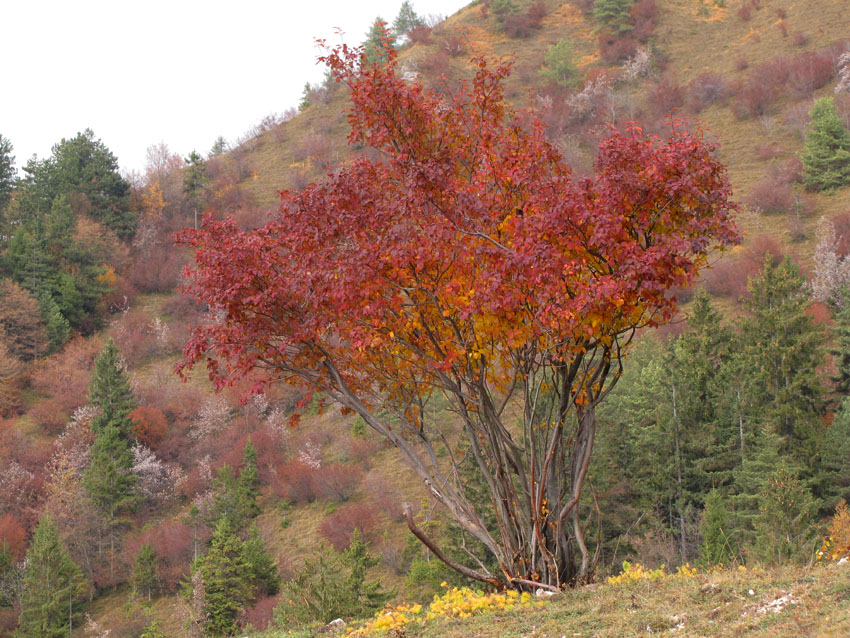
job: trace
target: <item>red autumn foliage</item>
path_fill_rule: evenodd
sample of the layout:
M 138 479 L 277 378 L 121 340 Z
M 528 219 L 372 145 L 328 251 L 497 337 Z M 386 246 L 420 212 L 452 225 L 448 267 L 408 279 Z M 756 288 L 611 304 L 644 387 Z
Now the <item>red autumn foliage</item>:
M 186 263 L 186 259 L 182 251 L 175 250 L 168 242 L 164 241 L 151 246 L 149 252 L 146 256 L 137 258 L 135 266 L 128 275 L 129 282 L 138 290 L 142 292 L 171 292 L 176 288 L 179 282 L 181 272 Z
M 668 73 L 658 80 L 649 84 L 647 88 L 647 107 L 649 110 L 649 117 L 662 118 L 669 116 L 675 109 L 680 108 L 684 103 L 684 91 L 673 74 Z
M 153 450 L 157 450 L 161 442 L 166 436 L 168 432 L 168 424 L 162 411 L 154 407 L 146 406 L 139 406 L 129 415 L 133 423 L 133 431 L 138 441 Z
M 193 529 L 181 521 L 169 520 L 152 527 L 147 527 L 139 532 L 128 537 L 125 543 L 124 550 L 128 565 L 131 566 L 142 546 L 149 543 L 153 549 L 158 559 L 158 572 L 164 591 L 175 592 L 180 582 L 189 572 L 189 567 L 194 555 Z M 209 533 L 205 530 L 197 529 L 194 533 L 198 535 L 197 541 L 200 548 Z
M 407 35 L 410 42 L 425 45 L 430 44 L 432 28 L 426 25 L 418 25 L 409 31 Z
M 296 460 L 287 463 L 277 468 L 277 479 L 272 482 L 273 489 L 277 495 L 292 503 L 308 503 L 317 499 L 316 478 L 319 471 L 307 464 Z
M 768 174 L 758 182 L 750 191 L 744 201 L 753 208 L 757 208 L 768 214 L 776 213 L 787 214 L 793 209 L 795 198 L 793 187 L 788 183 Z
M 239 618 L 244 627 L 249 625 L 256 630 L 265 631 L 271 624 L 274 617 L 274 608 L 280 603 L 279 595 L 271 596 L 261 597 L 250 606 L 245 608 L 240 614 Z
M 70 415 L 68 411 L 64 409 L 58 401 L 52 398 L 45 398 L 36 402 L 28 412 L 28 416 L 34 420 L 43 430 L 49 434 L 56 435 L 60 434 L 68 422 Z
M 833 78 L 835 71 L 834 62 L 829 54 L 811 51 L 802 53 L 791 60 L 788 78 L 788 85 L 792 92 L 802 98 L 811 96 L 813 92 L 827 85 Z
M 27 533 L 25 528 L 17 518 L 12 514 L 5 514 L 0 519 L 0 545 L 5 543 L 8 550 L 17 561 L 23 560 L 27 547 Z
M 332 499 L 341 502 L 346 502 L 351 498 L 363 479 L 363 470 L 353 464 L 327 464 L 314 474 L 314 484 L 317 495 L 321 498 Z
M 626 36 L 615 34 L 608 30 L 601 30 L 597 36 L 597 43 L 601 59 L 607 64 L 612 65 L 621 62 L 634 54 L 638 46 L 637 40 Z
M 185 349 L 181 371 L 203 360 L 219 390 L 261 365 L 279 380 L 305 384 L 357 412 L 402 454 L 460 525 L 483 541 L 508 575 L 531 579 L 532 564 L 545 565 L 552 586 L 588 576 L 589 559 L 564 518 L 577 503 L 584 476 L 549 486 L 548 478 L 588 464 L 594 430 L 574 423 L 590 423 L 623 340 L 639 327 L 663 324 L 674 316 L 678 304 L 667 291 L 691 284 L 706 262 L 709 249 L 738 241 L 727 176 L 700 131 L 690 132 L 674 121 L 668 141 L 645 136 L 640 128 L 612 132 L 600 146 L 593 177 L 575 179 L 535 118 L 520 119 L 505 105 L 502 84 L 510 69 L 478 58 L 475 78 L 447 99 L 397 75 L 395 53 L 388 49 L 386 63 L 363 68 L 359 50 L 343 47 L 330 52 L 325 62 L 350 91 L 350 142 L 380 149 L 389 155 L 385 163 L 358 158 L 318 184 L 297 192 L 283 192 L 279 216 L 255 233 L 241 233 L 232 220 L 205 219 L 201 231 L 184 230 L 179 241 L 196 251 L 191 290 L 217 312 L 220 322 L 198 328 Z M 557 426 L 525 428 L 508 450 L 496 410 L 481 410 L 461 425 L 471 440 L 488 431 L 480 451 L 505 480 L 494 478 L 500 523 L 522 535 L 537 525 L 519 504 L 537 499 L 522 486 L 538 485 L 534 493 L 556 490 L 566 512 L 537 528 L 542 556 L 529 545 L 509 548 L 513 532 L 495 538 L 468 516 L 473 506 L 455 490 L 464 489 L 443 472 L 455 459 L 436 462 L 435 441 L 422 436 L 423 422 L 432 418 L 420 401 L 438 389 L 465 405 L 493 404 L 492 388 L 508 388 L 519 365 L 557 375 L 571 406 Z M 548 452 L 546 475 L 525 476 L 523 463 L 503 466 L 505 457 L 519 454 L 516 441 L 533 441 Z M 369 508 L 342 507 L 322 529 L 327 536 L 370 523 Z M 568 427 L 580 432 L 567 445 L 548 445 L 538 438 Z M 497 585 L 502 581 L 473 570 L 472 576 Z M 279 469 L 299 478 L 297 461 Z M 374 405 L 393 406 L 391 422 Z M 548 555 L 561 557 L 563 565 L 553 567 Z M 584 568 L 571 561 L 582 552 Z
M 642 42 L 646 42 L 653 35 L 655 28 L 655 22 L 658 13 L 658 9 L 656 0 L 637 0 L 632 6 L 630 10 L 631 33 L 633 37 Z
M 350 543 L 352 533 L 357 529 L 361 532 L 364 541 L 371 542 L 375 541 L 377 537 L 377 527 L 380 521 L 380 512 L 375 505 L 368 503 L 353 503 L 342 506 L 324 519 L 320 525 L 319 533 L 339 551 L 346 549 Z

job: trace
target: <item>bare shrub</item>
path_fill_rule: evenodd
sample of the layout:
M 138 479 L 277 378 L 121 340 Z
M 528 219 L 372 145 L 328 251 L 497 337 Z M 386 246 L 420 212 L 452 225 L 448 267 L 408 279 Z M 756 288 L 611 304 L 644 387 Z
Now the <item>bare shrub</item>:
M 747 22 L 752 18 L 752 9 L 749 4 L 745 4 L 740 7 L 736 13 L 737 15 L 742 21 Z
M 687 93 L 687 104 L 689 109 L 696 113 L 713 104 L 722 102 L 728 97 L 729 91 L 729 86 L 727 81 L 719 74 L 707 72 L 701 74 L 696 77 L 689 83 Z
M 786 214 L 792 211 L 795 202 L 794 191 L 791 185 L 769 174 L 758 182 L 751 190 L 745 199 L 746 203 L 752 207 L 757 208 L 766 213 L 777 213 Z
M 319 533 L 339 551 L 346 549 L 350 545 L 351 536 L 355 529 L 359 530 L 365 542 L 375 542 L 377 534 L 377 528 L 380 518 L 380 513 L 376 506 L 368 503 L 354 503 L 344 505 L 325 518 L 320 525 Z
M 792 35 L 792 43 L 796 46 L 801 47 L 807 45 L 809 41 L 809 36 L 805 33 L 801 31 L 795 31 Z
M 657 81 L 650 84 L 647 89 L 647 107 L 651 116 L 658 117 L 663 117 L 668 115 L 675 109 L 681 107 L 684 103 L 684 92 L 675 75 L 667 73 Z
M 821 88 L 830 82 L 835 71 L 832 59 L 829 55 L 815 52 L 804 52 L 793 59 L 789 70 L 788 85 L 792 92 L 801 97 L 809 97 L 816 90 Z
M 354 494 L 362 480 L 363 472 L 361 468 L 350 464 L 330 464 L 323 467 L 314 477 L 314 484 L 317 495 L 322 498 L 332 499 L 342 503 L 348 501 Z

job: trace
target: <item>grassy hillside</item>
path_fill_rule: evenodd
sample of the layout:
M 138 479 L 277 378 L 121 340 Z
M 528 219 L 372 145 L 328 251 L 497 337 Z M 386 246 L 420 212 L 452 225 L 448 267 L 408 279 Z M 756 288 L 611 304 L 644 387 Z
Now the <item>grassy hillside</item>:
M 836 638 L 850 634 L 850 566 L 846 564 L 808 569 L 745 570 L 722 571 L 685 577 L 671 576 L 655 580 L 643 578 L 620 583 L 592 585 L 551 597 L 534 599 L 509 611 L 479 611 L 469 618 L 445 617 L 413 622 L 391 630 L 388 635 L 412 638 L 499 638 L 518 637 L 533 638 L 585 637 L 608 638 L 656 635 L 698 637 L 710 636 L 792 638 L 803 637 Z M 256 638 L 303 638 L 319 634 L 314 631 L 278 631 L 256 634 Z M 406 613 L 411 619 L 427 615 L 427 609 L 416 614 Z M 356 635 L 378 635 L 367 630 Z

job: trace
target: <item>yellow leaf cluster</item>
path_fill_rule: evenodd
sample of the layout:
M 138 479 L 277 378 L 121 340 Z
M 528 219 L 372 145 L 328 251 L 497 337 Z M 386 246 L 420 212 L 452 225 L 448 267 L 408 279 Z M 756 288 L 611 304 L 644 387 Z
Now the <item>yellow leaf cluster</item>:
M 649 569 L 638 563 L 633 564 L 627 561 L 623 561 L 623 571 L 619 575 L 608 577 L 607 582 L 610 585 L 628 584 L 641 581 L 654 581 L 664 579 L 669 577 L 680 578 L 689 578 L 698 574 L 698 570 L 687 563 L 678 567 L 675 574 L 667 574 L 665 564 L 656 569 Z
M 398 629 L 406 625 L 439 618 L 468 618 L 474 615 L 490 611 L 510 611 L 519 606 L 542 605 L 542 602 L 533 602 L 531 594 L 513 590 L 497 593 L 486 593 L 463 587 L 449 589 L 441 595 L 436 595 L 426 611 L 420 604 L 409 605 L 404 604 L 384 609 L 360 628 L 349 630 L 348 636 L 361 637 L 379 635 L 391 630 Z

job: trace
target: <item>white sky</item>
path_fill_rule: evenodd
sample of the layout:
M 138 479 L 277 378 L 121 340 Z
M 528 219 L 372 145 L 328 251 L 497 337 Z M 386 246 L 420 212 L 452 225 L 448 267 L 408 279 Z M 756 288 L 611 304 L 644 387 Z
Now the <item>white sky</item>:
M 319 82 L 324 72 L 316 63 L 315 37 L 337 42 L 333 29 L 342 28 L 347 43 L 359 45 L 377 15 L 392 23 L 403 0 L 274 0 L 149 0 L 140 3 L 123 0 L 0 0 L 0 133 L 11 141 L 19 168 L 35 153 L 41 158 L 50 156 L 52 144 L 90 127 L 116 156 L 123 170 L 143 170 L 147 146 L 163 142 L 184 156 L 194 149 L 205 155 L 220 134 L 231 143 L 269 113 L 280 113 L 298 103 L 305 82 Z M 451 15 L 471 0 L 412 0 L 418 15 Z

